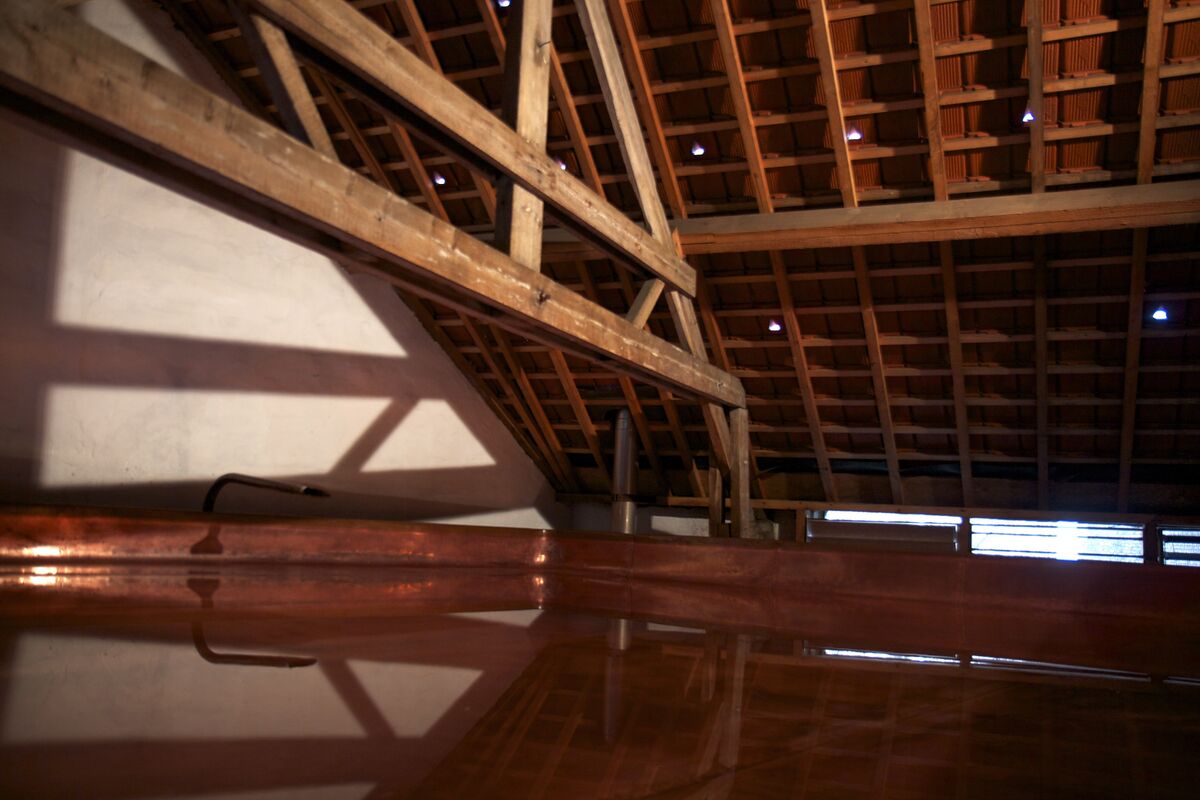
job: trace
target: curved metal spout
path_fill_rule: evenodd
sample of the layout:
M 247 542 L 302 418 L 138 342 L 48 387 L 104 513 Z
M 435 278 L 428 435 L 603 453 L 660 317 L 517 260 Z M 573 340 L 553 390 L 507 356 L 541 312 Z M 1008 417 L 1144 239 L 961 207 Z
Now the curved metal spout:
M 212 512 L 218 495 L 225 486 L 231 483 L 236 483 L 259 488 L 288 493 L 317 497 L 330 497 L 329 493 L 320 488 L 303 484 L 260 478 L 238 473 L 227 473 L 216 479 L 207 492 L 203 502 L 202 511 L 207 512 Z

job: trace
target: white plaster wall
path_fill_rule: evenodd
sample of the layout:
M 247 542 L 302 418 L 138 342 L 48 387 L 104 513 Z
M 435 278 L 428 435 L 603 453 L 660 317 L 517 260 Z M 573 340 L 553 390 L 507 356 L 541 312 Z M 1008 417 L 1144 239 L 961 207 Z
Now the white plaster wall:
M 330 490 L 331 500 L 311 500 L 230 487 L 221 497 L 220 510 L 446 520 L 553 527 L 561 514 L 546 480 L 390 288 L 373 277 L 349 276 L 327 259 L 104 162 L 59 145 L 15 119 L 0 119 L 0 502 L 54 502 L 197 509 L 209 481 L 227 471 L 306 480 Z M 139 0 L 93 0 L 78 10 L 87 20 L 162 64 L 228 97 L 228 92 L 157 7 Z

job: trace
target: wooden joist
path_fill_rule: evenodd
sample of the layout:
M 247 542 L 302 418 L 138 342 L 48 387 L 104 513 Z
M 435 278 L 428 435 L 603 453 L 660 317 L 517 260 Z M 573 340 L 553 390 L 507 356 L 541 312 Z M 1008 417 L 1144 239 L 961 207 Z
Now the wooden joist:
M 560 220 L 618 260 L 644 270 L 691 297 L 695 292 L 695 272 L 672 249 L 654 238 L 576 178 L 561 170 L 543 149 L 536 148 L 437 71 L 349 5 L 318 0 L 253 0 L 254 7 L 296 38 L 327 58 L 364 92 L 377 95 L 380 105 L 395 104 L 439 134 L 443 143 L 509 177 L 553 208 Z
M 72 16 L 35 0 L 13 0 L 0 6 L 0 80 L 23 112 L 45 107 L 63 116 L 68 135 L 94 130 L 100 146 L 133 147 L 151 159 L 162 159 L 173 176 L 185 172 L 222 197 L 235 196 L 240 209 L 294 236 L 298 227 L 314 236 L 329 235 L 378 259 L 365 267 L 394 283 L 440 298 L 453 294 L 465 298 L 474 314 L 486 315 L 489 307 L 503 313 L 493 321 L 525 336 L 583 350 L 642 380 L 674 388 L 683 394 L 735 406 L 745 404 L 740 382 L 705 362 L 645 332 L 434 217 L 293 139 L 282 131 L 163 68 Z
M 923 242 L 1110 230 L 1200 223 L 1200 181 L 1179 181 L 1145 186 L 1122 186 L 1037 194 L 963 199 L 948 203 L 930 202 L 834 209 L 826 209 L 686 219 L 675 224 L 685 253 L 691 254 L 809 248 Z

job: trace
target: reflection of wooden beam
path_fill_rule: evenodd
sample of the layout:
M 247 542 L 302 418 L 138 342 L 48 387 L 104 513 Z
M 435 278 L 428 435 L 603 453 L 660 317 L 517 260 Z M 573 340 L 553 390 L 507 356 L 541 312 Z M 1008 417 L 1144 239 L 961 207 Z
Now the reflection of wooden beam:
M 50 117 L 77 136 L 87 129 L 100 131 L 102 145 L 128 153 L 134 148 L 169 163 L 172 176 L 185 173 L 200 181 L 200 189 L 216 193 L 270 225 L 313 236 L 318 231 L 365 250 L 377 259 L 367 268 L 394 283 L 412 287 L 414 281 L 429 280 L 441 287 L 423 292 L 468 298 L 505 313 L 494 321 L 526 336 L 576 345 L 653 384 L 674 386 L 683 393 L 731 405 L 744 404 L 744 393 L 735 378 L 643 331 L 550 280 L 529 270 L 341 165 L 298 143 L 284 132 L 162 68 L 72 16 L 31 0 L 15 0 L 0 5 L 0 79 L 9 91 L 8 102 L 39 104 L 19 107 L 31 114 L 46 106 L 71 120 Z
M 610 252 L 613 257 L 647 271 L 690 296 L 694 294 L 695 272 L 668 246 L 652 237 L 577 179 L 563 172 L 544 150 L 537 149 L 429 65 L 348 4 L 316 0 L 253 0 L 255 7 L 295 37 L 324 54 L 362 84 L 363 91 L 379 94 L 384 102 L 398 104 L 446 137 L 447 146 L 459 148 L 472 160 L 482 160 L 522 185 L 555 209 L 560 220 Z

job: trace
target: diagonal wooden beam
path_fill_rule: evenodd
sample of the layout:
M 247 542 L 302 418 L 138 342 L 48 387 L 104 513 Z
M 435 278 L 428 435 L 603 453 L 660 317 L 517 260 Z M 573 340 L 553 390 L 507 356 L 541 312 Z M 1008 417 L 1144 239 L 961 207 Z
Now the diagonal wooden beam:
M 563 354 L 557 350 L 549 350 L 548 355 L 567 396 L 569 404 L 576 418 L 592 456 L 606 484 L 611 487 L 611 479 L 596 429 Z
M 211 42 L 178 0 L 161 0 L 161 5 L 171 18 L 174 24 L 197 51 L 201 53 L 212 66 L 220 79 L 235 95 L 247 110 L 261 119 L 270 120 L 271 116 L 248 86 L 221 54 L 216 45 Z M 67 7 L 64 1 L 61 7 Z
M 974 503 L 972 465 L 970 446 L 969 421 L 966 398 L 956 274 L 952 245 L 948 242 L 940 242 L 939 253 L 947 327 L 947 346 L 951 370 L 956 436 L 961 478 L 963 505 L 971 507 Z
M 469 160 L 483 163 L 521 184 L 553 208 L 556 218 L 621 261 L 647 272 L 691 297 L 695 293 L 695 272 L 665 242 L 655 239 L 577 179 L 561 170 L 555 161 L 526 142 L 517 133 L 377 25 L 346 4 L 309 0 L 253 0 L 255 7 L 294 37 L 319 53 L 367 95 L 378 95 L 379 105 L 397 105 L 444 138 L 445 146 L 458 150 Z
M 1029 96 L 1028 109 L 1033 116 L 1032 122 L 1027 123 L 1030 133 L 1029 167 L 1032 193 L 1044 192 L 1046 183 L 1045 164 L 1044 78 L 1043 24 L 1042 0 L 1026 0 L 1025 7 L 1027 31 L 1027 64 Z
M 502 117 L 529 144 L 544 152 L 546 148 L 548 122 L 552 0 L 519 0 L 509 19 L 509 45 L 507 49 Z M 543 216 L 543 205 L 540 199 L 508 177 L 502 177 L 497 185 L 496 246 L 510 254 L 517 262 L 540 271 Z
M 667 203 L 676 219 L 686 218 L 686 208 L 675 170 L 675 165 L 666 142 L 663 126 L 654 97 L 626 0 L 607 0 L 616 38 L 619 40 L 627 74 L 633 82 L 640 115 L 646 122 L 651 151 L 660 174 Z
M 248 11 L 242 0 L 231 0 L 228 7 L 238 25 L 287 131 L 328 157 L 337 159 L 336 151 L 285 34 L 275 25 L 258 14 Z
M 1157 140 L 1156 127 L 1160 102 L 1160 71 L 1163 60 L 1165 36 L 1164 15 L 1166 0 L 1148 0 L 1147 21 L 1143 67 L 1143 82 L 1141 98 L 1137 164 L 1137 183 L 1149 183 L 1152 178 L 1155 161 L 1155 152 Z
M 879 418 L 893 500 L 897 504 L 904 504 L 903 487 L 900 470 L 883 359 L 865 251 L 859 247 L 852 248 L 855 274 L 878 414 Z
M 749 171 L 752 193 L 756 200 L 760 212 L 769 213 L 773 210 L 767 179 L 753 116 L 753 112 L 744 77 L 736 34 L 726 0 L 708 0 L 729 85 L 730 95 L 737 120 Z
M 560 474 L 569 491 L 577 491 L 578 485 L 570 461 L 541 403 L 540 398 L 533 386 L 527 371 L 519 359 L 509 338 L 509 334 L 501 328 L 494 326 L 490 329 L 497 346 L 526 402 L 539 431 L 558 466 Z
M 566 343 L 595 357 L 608 358 L 612 366 L 656 385 L 669 386 L 686 395 L 740 407 L 746 400 L 739 382 L 707 363 L 628 324 L 624 320 L 456 229 L 342 165 L 334 163 L 281 130 L 163 68 L 73 16 L 33 0 L 11 0 L 0 5 L 0 79 L 5 104 L 79 138 L 91 131 L 93 144 L 127 160 L 137 157 L 172 181 L 190 180 L 189 186 L 274 228 L 316 247 L 318 232 L 365 251 L 376 259 L 363 268 L 389 281 L 435 297 L 470 300 L 471 313 L 484 315 L 486 307 L 502 313 L 493 321 L 521 335 L 559 347 Z
M 1132 462 L 1135 438 L 1141 336 L 1143 323 L 1145 277 L 1149 232 L 1145 227 L 1134 231 L 1128 311 L 1119 463 L 1117 509 L 1123 512 L 1129 508 L 1132 473 Z M 1160 101 L 1160 70 L 1163 59 L 1166 32 L 1164 22 L 1166 0 L 1148 0 L 1137 166 L 1137 183 L 1146 185 L 1152 181 L 1157 140 L 1156 126 Z
M 845 207 L 854 207 L 858 205 L 852 164 L 846 130 L 835 56 L 830 29 L 830 21 L 824 0 L 809 0 L 808 8 L 812 16 L 811 32 L 814 50 L 817 56 L 829 122 L 830 145 L 834 153 L 838 183 Z
M 670 485 L 662 466 L 644 410 L 634 384 L 627 376 L 619 375 L 618 381 L 642 445 L 642 452 L 645 453 L 660 489 L 665 493 L 670 491 Z M 599 304 L 599 295 L 588 269 L 583 262 L 576 262 L 575 267 L 584 289 L 584 296 Z M 629 277 L 625 274 L 626 286 Z M 632 294 L 632 289 L 629 285 L 629 293 Z
M 772 270 L 775 286 L 780 299 L 781 309 L 797 380 L 822 484 L 827 501 L 833 502 L 837 500 L 836 485 L 824 438 L 820 415 L 803 345 L 803 334 L 795 311 L 793 297 L 785 266 L 778 251 L 771 251 Z
M 656 240 L 678 251 L 678 243 L 673 237 L 658 193 L 642 130 L 624 71 L 604 0 L 578 0 L 576 6 L 619 144 L 646 222 Z M 686 350 L 698 358 L 706 358 L 706 350 L 691 298 L 696 292 L 684 293 L 672 289 L 667 292 L 667 302 L 680 340 Z M 723 409 L 713 404 L 704 404 L 702 409 L 709 432 L 712 454 L 721 468 L 726 471 L 729 465 L 730 439 L 729 427 Z
M 1140 344 L 1142 335 L 1145 285 L 1145 271 L 1147 258 L 1149 230 L 1142 228 L 1134 231 L 1134 241 L 1132 258 L 1128 310 L 1122 410 L 1122 422 L 1120 442 L 1117 510 L 1123 513 L 1129 509 L 1132 466 L 1136 423 L 1138 383 L 1140 360 Z
M 1034 242 L 1035 326 L 1036 434 L 1038 505 L 1040 510 L 1048 510 L 1050 503 L 1049 444 L 1048 429 L 1049 422 L 1048 337 L 1048 310 L 1047 295 L 1048 269 L 1044 237 L 1035 237 Z
M 929 145 L 929 175 L 934 188 L 935 201 L 948 199 L 948 189 L 941 117 L 940 91 L 938 81 L 931 7 L 929 0 L 914 0 L 914 7 L 923 99 L 926 134 Z

